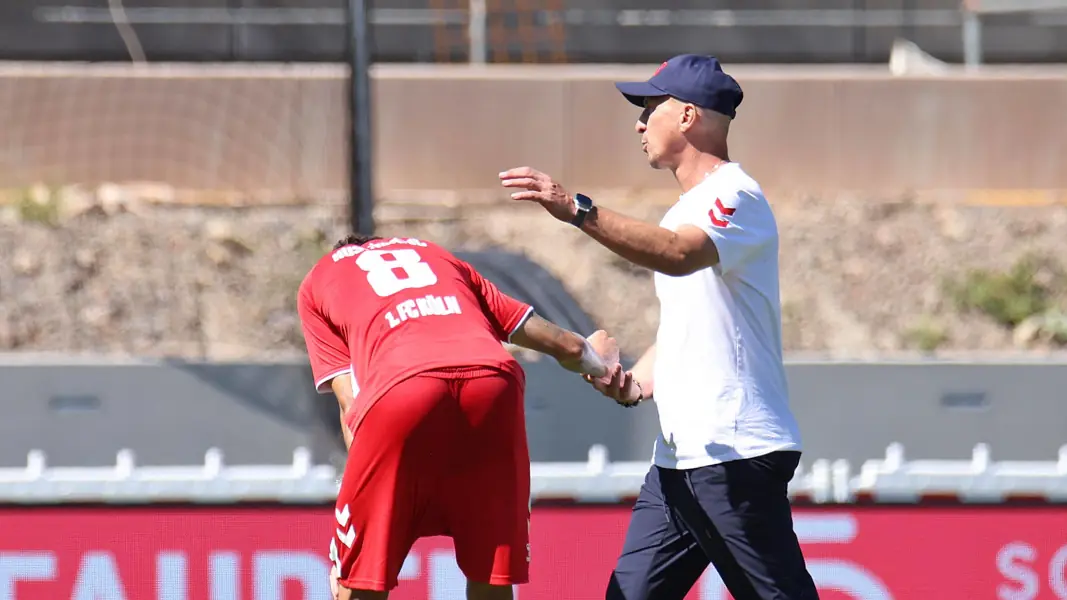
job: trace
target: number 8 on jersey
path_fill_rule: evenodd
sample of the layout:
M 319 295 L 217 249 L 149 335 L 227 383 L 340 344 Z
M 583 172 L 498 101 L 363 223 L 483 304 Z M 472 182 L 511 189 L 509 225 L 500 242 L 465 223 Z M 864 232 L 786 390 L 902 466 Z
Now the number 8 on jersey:
M 415 249 L 402 249 L 388 250 L 369 250 L 362 253 L 356 258 L 356 265 L 367 273 L 367 281 L 375 293 L 382 297 L 387 297 L 406 289 L 417 289 L 436 284 L 438 280 L 430 265 L 425 262 Z

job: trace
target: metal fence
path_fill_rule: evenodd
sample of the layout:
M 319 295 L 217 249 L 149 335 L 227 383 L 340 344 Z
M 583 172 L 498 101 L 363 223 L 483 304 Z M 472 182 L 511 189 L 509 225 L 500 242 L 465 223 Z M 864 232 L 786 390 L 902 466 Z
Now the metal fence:
M 1050 62 L 1067 60 L 1067 2 L 1060 0 L 932 2 L 869 0 L 763 0 L 758 2 L 667 0 L 558 0 L 544 1 L 460 0 L 409 0 L 370 3 L 375 59 L 406 62 L 657 62 L 673 52 L 712 52 L 732 62 L 884 62 L 896 38 L 908 38 L 940 58 L 953 61 Z M 345 51 L 346 2 L 342 0 L 287 1 L 283 0 L 130 0 L 109 3 L 101 0 L 9 0 L 0 10 L 6 31 L 0 38 L 0 56 L 23 59 L 168 60 L 213 60 L 340 61 Z
M 167 502 L 223 503 L 264 501 L 292 503 L 328 503 L 336 497 L 339 473 L 332 465 L 313 465 L 310 450 L 297 448 L 291 465 L 225 465 L 220 450 L 208 450 L 203 465 L 137 467 L 133 451 L 119 451 L 114 467 L 48 467 L 42 450 L 30 451 L 25 468 L 0 468 L 0 502 L 43 504 L 78 502 L 130 503 Z M 1058 503 L 1067 501 L 1067 444 L 1060 449 L 1058 460 L 1038 461 L 992 461 L 989 445 L 976 445 L 971 460 L 905 460 L 904 447 L 896 442 L 887 448 L 885 458 L 863 462 L 856 472 L 847 460 L 815 460 L 809 467 L 801 463 L 789 487 L 790 497 L 818 503 L 850 503 L 862 499 L 893 503 L 917 502 L 929 497 L 973 503 L 997 503 L 1020 498 Z M 531 493 L 533 501 L 556 500 L 602 503 L 615 503 L 636 497 L 649 466 L 647 462 L 610 462 L 605 446 L 593 445 L 587 462 L 533 463 Z

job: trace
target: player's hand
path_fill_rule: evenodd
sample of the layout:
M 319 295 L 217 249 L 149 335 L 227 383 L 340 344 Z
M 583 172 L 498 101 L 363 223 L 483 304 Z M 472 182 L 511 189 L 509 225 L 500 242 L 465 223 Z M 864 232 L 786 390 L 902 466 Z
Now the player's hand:
M 619 364 L 613 371 L 611 377 L 605 382 L 593 378 L 585 375 L 585 380 L 604 395 L 610 398 L 620 405 L 626 407 L 636 406 L 641 400 L 641 394 L 639 386 L 634 379 L 632 371 L 624 371 Z
M 539 203 L 554 217 L 562 221 L 569 222 L 576 215 L 576 207 L 573 197 L 558 183 L 546 174 L 530 167 L 518 167 L 500 173 L 499 177 L 504 188 L 516 188 L 511 195 L 512 199 L 520 201 L 531 201 Z
M 604 330 L 597 330 L 587 338 L 589 342 L 598 353 L 603 357 L 608 357 L 619 352 L 617 341 L 613 338 Z
M 613 373 L 619 365 L 620 357 L 620 352 L 617 340 L 609 336 L 607 332 L 603 330 L 598 330 L 591 335 L 587 339 L 590 345 L 593 349 L 601 358 L 607 368 L 606 372 L 601 376 L 592 378 L 606 385 L 610 380 Z

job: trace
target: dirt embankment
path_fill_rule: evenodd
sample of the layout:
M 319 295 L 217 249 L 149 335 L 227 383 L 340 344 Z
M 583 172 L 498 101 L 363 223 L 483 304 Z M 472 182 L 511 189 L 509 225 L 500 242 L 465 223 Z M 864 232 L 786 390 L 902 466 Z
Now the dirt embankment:
M 343 205 L 238 208 L 176 206 L 145 201 L 132 192 L 67 193 L 10 199 L 0 211 L 0 350 L 244 359 L 299 354 L 303 348 L 294 309 L 294 291 L 307 268 L 346 229 Z M 999 208 L 920 203 L 906 200 L 784 200 L 775 204 L 781 232 L 782 291 L 785 347 L 791 354 L 862 358 L 923 350 L 949 354 L 1029 351 L 1041 354 L 1058 345 L 1058 309 L 1067 308 L 1067 286 L 1059 269 L 1067 262 L 1067 207 Z M 628 354 L 638 354 L 653 338 L 658 311 L 649 271 L 631 267 L 572 228 L 551 219 L 538 208 L 501 204 L 414 205 L 384 204 L 376 211 L 381 235 L 421 236 L 453 248 L 501 247 L 524 253 L 558 276 L 593 317 L 619 338 Z M 663 200 L 645 204 L 626 196 L 599 195 L 600 202 L 649 221 L 657 221 L 665 209 Z M 966 275 L 976 269 L 988 271 L 984 277 Z

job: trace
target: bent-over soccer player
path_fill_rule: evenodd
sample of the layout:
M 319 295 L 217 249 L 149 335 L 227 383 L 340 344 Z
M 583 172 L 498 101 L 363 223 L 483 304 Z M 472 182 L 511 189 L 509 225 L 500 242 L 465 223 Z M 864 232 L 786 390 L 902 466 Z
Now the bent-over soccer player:
M 417 239 L 348 236 L 312 267 L 299 288 L 298 309 L 317 390 L 334 392 L 340 405 L 345 441 L 350 449 L 335 510 L 336 526 L 330 549 L 334 567 L 330 584 L 338 600 L 383 600 L 396 585 L 400 568 L 414 541 L 421 537 L 441 535 L 453 537 L 458 565 L 468 579 L 468 600 L 511 600 L 513 585 L 529 581 L 530 462 L 524 419 L 524 370 L 501 343 L 506 341 L 553 356 L 565 369 L 601 378 L 618 371 L 618 345 L 602 331 L 586 339 L 534 315 L 532 307 L 504 294 L 469 265 L 436 244 Z M 608 361 L 594 351 L 590 339 L 602 349 Z

